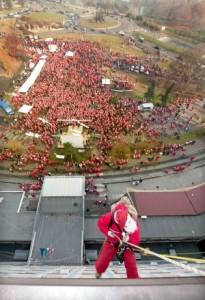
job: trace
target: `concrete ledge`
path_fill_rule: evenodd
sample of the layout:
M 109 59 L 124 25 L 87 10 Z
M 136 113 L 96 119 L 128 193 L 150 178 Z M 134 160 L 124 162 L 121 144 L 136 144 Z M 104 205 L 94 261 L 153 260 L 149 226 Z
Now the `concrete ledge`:
M 114 280 L 106 279 L 99 280 L 85 279 L 46 279 L 40 278 L 36 279 L 18 278 L 11 278 L 0 279 L 0 290 L 1 300 L 8 300 L 12 299 L 19 300 L 59 300 L 71 300 L 85 299 L 94 300 L 98 299 L 107 300 L 111 299 L 124 300 L 141 299 L 152 300 L 171 300 L 175 299 L 184 300 L 204 300 L 205 290 L 205 278 L 170 278 L 148 279 L 134 280 L 118 279 Z
M 94 279 L 85 279 L 79 278 L 81 279 L 61 278 L 20 278 L 11 277 L 9 278 L 0 278 L 0 285 L 11 285 L 34 286 L 161 286 L 184 285 L 188 285 L 186 284 L 195 285 L 205 285 L 205 277 L 186 277 L 154 278 L 142 279 L 138 280 L 134 279 L 102 279 L 98 280 Z

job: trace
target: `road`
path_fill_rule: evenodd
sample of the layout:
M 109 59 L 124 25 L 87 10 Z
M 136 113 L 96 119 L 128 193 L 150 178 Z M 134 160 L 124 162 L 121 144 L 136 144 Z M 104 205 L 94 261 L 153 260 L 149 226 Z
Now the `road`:
M 203 158 L 195 161 L 194 161 L 192 165 L 187 169 L 183 172 L 166 174 L 161 170 L 152 171 L 145 174 L 135 175 L 131 174 L 128 176 L 115 177 L 114 175 L 109 178 L 99 178 L 96 182 L 99 186 L 100 191 L 100 195 L 92 194 L 88 193 L 86 196 L 85 207 L 85 211 L 86 215 L 98 215 L 104 213 L 110 209 L 110 203 L 116 200 L 128 191 L 130 192 L 140 190 L 166 190 L 183 189 L 188 187 L 192 187 L 205 182 L 205 154 L 200 156 Z M 19 184 L 25 182 L 34 182 L 30 179 L 21 178 L 15 177 L 6 176 L 0 175 L 0 191 L 15 191 L 20 190 Z M 136 186 L 132 184 L 132 178 L 137 179 L 142 178 L 143 182 Z M 107 205 L 96 205 L 96 201 L 102 201 Z M 107 194 L 107 199 L 105 202 L 106 196 Z
M 125 193 L 128 190 L 157 190 L 157 185 L 159 188 L 159 190 L 164 190 L 181 189 L 200 184 L 205 182 L 205 165 L 201 167 L 196 166 L 185 171 L 180 173 L 164 174 L 163 172 L 159 172 L 152 174 L 152 176 L 143 176 L 143 182 L 137 186 L 132 185 L 131 181 L 129 182 L 108 183 L 107 186 L 108 194 L 109 198 L 118 198 L 118 195 Z M 141 178 L 141 176 L 135 176 L 135 178 Z

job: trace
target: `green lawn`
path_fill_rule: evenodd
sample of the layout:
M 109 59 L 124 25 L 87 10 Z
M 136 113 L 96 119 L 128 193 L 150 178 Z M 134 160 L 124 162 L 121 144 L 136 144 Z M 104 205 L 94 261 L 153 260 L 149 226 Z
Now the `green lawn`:
M 124 54 L 125 55 L 131 55 L 141 57 L 145 56 L 144 55 L 143 51 L 141 49 L 133 47 L 131 47 L 128 45 L 124 44 L 123 40 L 121 37 L 109 35 L 102 35 L 94 34 L 96 35 L 88 34 L 86 36 L 87 39 L 101 43 L 106 47 L 111 49 L 113 51 Z
M 196 43 L 200 43 L 198 42 L 204 43 L 205 41 L 205 31 L 196 31 L 192 30 L 188 31 L 183 30 L 179 30 L 172 28 L 167 28 L 166 31 L 169 35 L 182 39 L 189 41 L 187 42 Z
M 164 138 L 163 141 L 166 144 L 182 144 L 186 142 L 191 140 L 195 140 L 199 139 L 203 137 L 205 137 L 205 131 L 202 129 L 196 129 L 196 130 L 189 132 L 183 133 L 185 134 L 180 135 L 180 139 L 176 139 L 176 137 L 172 137 Z
M 110 17 L 105 17 L 105 20 L 102 22 L 95 22 L 95 19 L 93 18 L 91 19 L 81 18 L 80 24 L 81 22 L 81 26 L 88 28 L 93 28 L 98 29 L 103 28 L 117 26 L 119 22 L 114 19 Z
M 101 43 L 103 46 L 115 52 L 121 53 L 125 55 L 130 55 L 139 57 L 143 57 L 145 56 L 144 52 L 140 49 L 135 47 L 131 47 L 128 45 L 124 44 L 123 40 L 121 37 L 104 34 L 94 34 L 80 33 L 76 33 L 58 32 L 54 32 L 50 31 L 52 32 L 40 33 L 39 32 L 39 36 L 42 38 L 51 37 L 62 39 L 75 40 L 88 40 Z
M 63 21 L 63 16 L 59 14 L 48 12 L 35 12 L 25 16 L 25 18 L 29 21 L 33 23 L 47 23 L 45 24 L 54 23 L 62 23 Z
M 11 8 L 13 9 L 8 9 L 0 10 L 0 15 L 5 15 L 11 13 L 19 13 L 17 12 L 21 9 L 19 8 Z
M 142 32 L 137 32 L 136 35 L 138 37 L 140 36 L 144 37 L 145 40 L 159 46 L 164 49 L 171 52 L 178 54 L 180 54 L 184 52 L 184 50 L 173 45 L 167 42 L 161 41 L 147 34 L 141 33 Z

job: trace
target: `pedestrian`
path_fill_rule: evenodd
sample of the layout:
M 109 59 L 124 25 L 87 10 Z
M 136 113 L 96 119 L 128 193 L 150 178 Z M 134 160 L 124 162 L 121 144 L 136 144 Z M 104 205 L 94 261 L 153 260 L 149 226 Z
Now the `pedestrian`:
M 111 212 L 109 212 L 100 217 L 98 221 L 98 226 L 100 230 L 106 237 L 96 262 L 96 277 L 97 279 L 101 277 L 108 267 L 115 255 L 117 255 L 122 263 L 124 260 L 124 265 L 126 269 L 127 278 L 139 278 L 136 262 L 135 254 L 132 248 L 127 246 L 122 247 L 120 244 L 119 239 L 125 242 L 129 242 L 133 244 L 138 245 L 140 241 L 140 232 L 139 225 L 137 219 L 137 213 L 134 207 L 130 203 L 128 204 L 129 199 L 124 199 L 128 197 L 122 197 L 118 204 L 114 204 L 111 208 Z

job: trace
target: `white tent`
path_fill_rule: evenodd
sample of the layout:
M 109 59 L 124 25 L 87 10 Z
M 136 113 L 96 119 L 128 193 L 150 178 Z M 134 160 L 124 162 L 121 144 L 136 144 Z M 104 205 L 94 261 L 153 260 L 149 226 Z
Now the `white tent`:
M 42 59 L 46 59 L 48 57 L 44 54 L 39 58 Z
M 29 65 L 29 69 L 33 69 L 35 65 L 33 62 L 30 62 Z
M 49 37 L 45 39 L 46 42 L 50 42 L 53 41 L 53 38 Z
M 38 48 L 37 51 L 37 52 L 40 56 L 42 54 L 42 50 Z
M 102 84 L 105 85 L 110 85 L 111 84 L 111 80 L 107 78 L 103 78 L 102 80 Z
M 20 113 L 28 114 L 31 110 L 33 106 L 34 105 L 29 105 L 25 104 L 17 111 Z
M 44 119 L 45 118 L 38 117 L 38 119 L 44 123 L 50 124 L 48 120 Z
M 26 136 L 38 138 L 40 137 L 40 135 L 36 133 L 31 132 L 27 132 L 26 135 Z
M 83 136 L 81 134 L 74 133 L 67 135 L 68 134 L 62 135 L 60 136 L 61 144 L 70 143 L 71 143 L 73 147 L 78 148 L 84 148 Z
M 24 83 L 20 88 L 18 92 L 21 93 L 26 93 L 35 82 L 41 71 L 46 61 L 42 59 L 41 59 L 35 67 L 30 75 Z
M 48 44 L 48 48 L 51 53 L 53 53 L 57 51 L 58 50 L 58 46 L 54 44 L 50 44 L 49 46 Z
M 65 159 L 65 155 L 59 155 L 55 153 L 55 157 L 58 159 Z
M 70 51 L 67 51 L 65 54 L 66 57 L 73 57 L 74 56 L 74 52 Z

